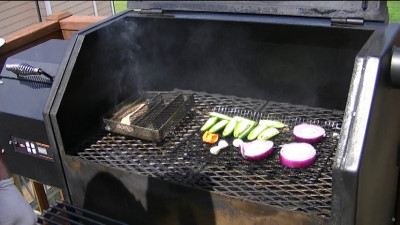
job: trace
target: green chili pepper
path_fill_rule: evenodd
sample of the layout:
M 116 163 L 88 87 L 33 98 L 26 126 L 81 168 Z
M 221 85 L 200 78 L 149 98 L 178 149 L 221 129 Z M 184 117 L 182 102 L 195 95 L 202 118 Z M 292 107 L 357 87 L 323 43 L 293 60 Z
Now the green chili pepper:
M 247 139 L 251 141 L 256 139 L 266 128 L 269 128 L 266 125 L 258 124 L 249 134 L 247 138 Z
M 243 120 L 242 120 L 238 123 L 237 124 L 234 130 L 234 137 L 240 138 L 241 139 L 246 137 L 254 127 L 256 124 L 256 122 L 251 120 L 245 119 Z
M 286 125 L 281 122 L 273 120 L 261 120 L 260 119 L 259 124 L 264 125 L 268 126 L 266 127 L 282 128 L 286 126 Z
M 229 121 L 227 120 L 221 120 L 211 127 L 209 131 L 212 133 L 216 133 L 222 129 L 227 125 Z
M 258 135 L 257 139 L 260 140 L 267 140 L 277 135 L 278 133 L 279 135 L 279 130 L 277 130 L 277 129 L 273 127 L 270 127 L 266 129 Z
M 207 131 L 209 129 L 218 121 L 218 118 L 216 117 L 210 117 L 206 122 L 201 128 L 201 130 L 200 128 L 201 132 Z
M 215 112 L 211 112 L 209 113 L 210 117 L 216 117 L 223 120 L 231 120 L 232 118 L 228 116 L 224 115 L 220 113 Z

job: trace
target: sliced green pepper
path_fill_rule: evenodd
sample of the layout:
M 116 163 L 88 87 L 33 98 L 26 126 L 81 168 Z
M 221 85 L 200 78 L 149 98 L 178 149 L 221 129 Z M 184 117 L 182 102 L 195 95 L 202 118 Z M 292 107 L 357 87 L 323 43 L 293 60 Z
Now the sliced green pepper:
M 233 117 L 225 127 L 224 131 L 223 131 L 222 135 L 226 137 L 227 136 L 231 135 L 233 132 L 236 126 L 236 125 L 239 121 L 237 117 Z
M 210 117 L 216 117 L 223 120 L 231 120 L 232 118 L 223 114 L 215 112 L 211 112 L 209 113 Z
M 249 134 L 247 138 L 247 139 L 251 141 L 256 139 L 259 135 L 261 133 L 267 128 L 267 126 L 262 124 L 258 124 Z
M 234 130 L 234 137 L 240 138 L 241 139 L 246 137 L 254 127 L 256 124 L 256 122 L 251 120 L 245 119 L 238 122 Z
M 229 121 L 227 120 L 221 120 L 211 127 L 209 131 L 212 133 L 216 133 L 220 131 L 222 129 L 227 125 Z
M 258 135 L 257 139 L 260 140 L 267 140 L 277 135 L 278 133 L 279 135 L 279 130 L 273 127 L 270 127 L 266 129 Z
M 218 120 L 218 118 L 216 117 L 210 117 L 206 122 L 201 128 L 200 131 L 202 132 L 206 131 L 212 127 Z
M 259 124 L 266 125 L 267 127 L 282 128 L 286 126 L 286 125 L 281 122 L 273 120 L 261 120 L 260 119 Z

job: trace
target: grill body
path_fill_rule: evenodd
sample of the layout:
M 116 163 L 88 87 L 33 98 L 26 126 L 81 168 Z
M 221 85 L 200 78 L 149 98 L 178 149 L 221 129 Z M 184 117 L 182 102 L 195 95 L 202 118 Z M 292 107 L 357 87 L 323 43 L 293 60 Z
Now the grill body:
M 44 109 L 44 119 L 50 146 L 57 146 L 66 181 L 66 194 L 72 204 L 127 223 L 154 224 L 391 224 L 395 211 L 398 176 L 398 146 L 400 134 L 400 92 L 390 87 L 389 71 L 392 47 L 400 44 L 400 26 L 396 24 L 385 25 L 375 22 L 366 22 L 361 26 L 324 18 L 328 10 L 307 18 L 295 18 L 282 11 L 276 16 L 252 14 L 259 6 L 252 4 L 245 13 L 210 12 L 206 7 L 196 12 L 151 9 L 139 11 L 129 10 L 78 32 L 71 40 L 64 59 L 59 68 Z M 137 97 L 142 90 L 166 93 L 179 91 L 194 96 L 194 107 L 162 142 L 151 142 L 106 131 L 103 119 L 108 112 L 126 99 Z M 289 130 L 282 133 L 274 139 L 276 146 L 273 154 L 266 161 L 252 162 L 244 160 L 233 146 L 216 156 L 209 155 L 209 146 L 201 142 L 200 128 L 215 107 L 238 109 L 244 117 L 259 113 L 265 118 L 281 120 L 288 125 Z M 315 145 L 318 152 L 317 162 L 302 171 L 282 167 L 278 160 L 279 145 L 294 141 L 291 131 L 295 125 L 303 122 L 318 124 L 325 128 L 327 136 Z

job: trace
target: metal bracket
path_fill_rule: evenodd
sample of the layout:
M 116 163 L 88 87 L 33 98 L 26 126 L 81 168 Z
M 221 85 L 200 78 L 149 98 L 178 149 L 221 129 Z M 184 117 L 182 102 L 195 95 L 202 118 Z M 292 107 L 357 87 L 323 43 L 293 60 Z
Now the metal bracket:
M 151 9 L 141 9 L 139 13 L 141 14 L 145 14 L 158 15 L 162 15 L 162 9 L 159 9 L 153 8 Z
M 334 26 L 338 26 L 355 25 L 360 26 L 364 25 L 364 20 L 360 18 L 332 18 L 331 21 L 331 25 Z

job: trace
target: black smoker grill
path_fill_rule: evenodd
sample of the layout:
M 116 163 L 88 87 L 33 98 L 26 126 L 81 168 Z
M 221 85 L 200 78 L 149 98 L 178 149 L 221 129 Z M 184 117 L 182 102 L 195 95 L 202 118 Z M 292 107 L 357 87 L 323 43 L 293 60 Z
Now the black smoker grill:
M 395 218 L 398 176 L 398 156 L 400 132 L 400 91 L 394 88 L 400 85 L 400 52 L 395 46 L 400 46 L 400 25 L 387 24 L 387 10 L 385 2 L 360 1 L 355 2 L 206 2 L 132 1 L 127 4 L 131 9 L 81 31 L 71 38 L 55 77 L 41 103 L 44 118 L 34 119 L 42 129 L 33 131 L 30 117 L 16 112 L 1 111 L 2 127 L 1 146 L 12 170 L 45 183 L 49 183 L 63 188 L 67 201 L 76 206 L 132 224 L 393 224 Z M 260 162 L 250 162 L 243 159 L 237 149 L 231 146 L 216 156 L 209 154 L 210 145 L 203 144 L 199 130 L 211 110 L 225 110 L 229 113 L 281 120 L 289 127 L 273 140 L 276 148 L 270 157 Z M 110 125 L 108 116 L 128 100 L 138 100 L 150 93 L 157 95 L 181 95 L 189 103 L 186 111 L 163 132 L 158 133 L 169 118 L 156 123 L 164 115 L 162 110 L 150 113 L 153 119 L 134 123 L 143 126 L 152 125 L 158 136 L 150 140 L 116 132 Z M 281 166 L 278 159 L 279 145 L 294 141 L 291 131 L 295 125 L 303 122 L 318 124 L 326 129 L 327 136 L 315 145 L 319 156 L 313 165 L 304 169 L 289 169 Z M 0 101 L 1 105 L 20 104 L 37 106 L 36 101 L 7 101 L 19 97 L 20 90 L 38 90 L 10 78 L 3 78 L 0 91 L 13 82 L 15 93 L 8 91 L 1 92 Z M 53 160 L 35 157 L 19 145 L 27 140 L 49 145 L 47 150 L 53 154 Z M 162 103 L 171 115 L 177 110 L 166 101 Z M 31 59 L 30 64 L 49 71 L 49 64 L 36 65 Z M 16 76 L 3 68 L 2 77 Z M 18 61 L 10 56 L 8 63 Z

